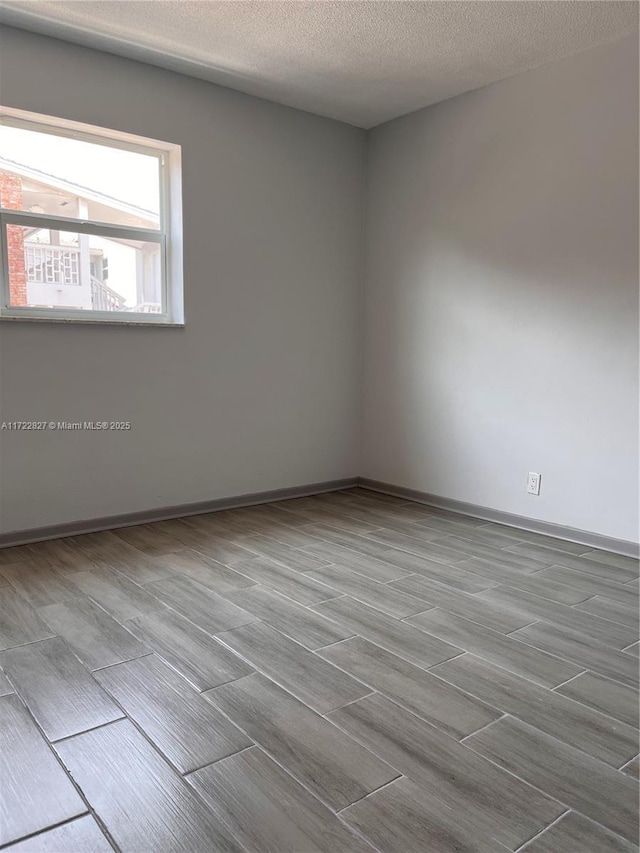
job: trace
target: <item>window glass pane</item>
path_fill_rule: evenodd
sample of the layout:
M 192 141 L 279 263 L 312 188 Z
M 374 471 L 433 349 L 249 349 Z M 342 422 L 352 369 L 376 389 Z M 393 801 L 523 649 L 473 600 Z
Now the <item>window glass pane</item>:
M 61 136 L 0 124 L 0 207 L 35 213 L 152 229 L 160 228 L 160 162 L 158 157 Z
M 163 312 L 161 289 L 161 243 L 83 234 L 7 224 L 6 231 L 9 277 L 9 306 L 51 309 L 155 313 Z

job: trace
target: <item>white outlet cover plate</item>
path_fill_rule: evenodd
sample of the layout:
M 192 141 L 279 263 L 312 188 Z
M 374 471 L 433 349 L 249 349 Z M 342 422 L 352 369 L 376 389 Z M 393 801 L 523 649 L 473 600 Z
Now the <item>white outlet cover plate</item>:
M 527 494 L 538 495 L 540 494 L 540 490 L 541 474 L 533 472 L 529 472 L 527 480 Z

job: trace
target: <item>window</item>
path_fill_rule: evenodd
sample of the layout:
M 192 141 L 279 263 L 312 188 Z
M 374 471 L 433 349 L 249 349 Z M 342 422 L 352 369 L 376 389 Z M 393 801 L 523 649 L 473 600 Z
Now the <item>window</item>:
M 0 107 L 0 266 L 1 283 L 0 318 L 47 319 L 179 325 L 183 324 L 180 146 Z

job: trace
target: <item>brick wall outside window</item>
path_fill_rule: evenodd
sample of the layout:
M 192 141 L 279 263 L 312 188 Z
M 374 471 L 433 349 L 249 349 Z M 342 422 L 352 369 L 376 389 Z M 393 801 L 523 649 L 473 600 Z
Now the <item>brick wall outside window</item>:
M 10 304 L 14 306 L 27 306 L 27 278 L 26 274 L 23 231 L 21 227 L 13 225 L 7 225 L 7 251 L 9 271 Z M 17 210 L 22 209 L 22 183 L 20 177 L 0 170 L 0 207 Z

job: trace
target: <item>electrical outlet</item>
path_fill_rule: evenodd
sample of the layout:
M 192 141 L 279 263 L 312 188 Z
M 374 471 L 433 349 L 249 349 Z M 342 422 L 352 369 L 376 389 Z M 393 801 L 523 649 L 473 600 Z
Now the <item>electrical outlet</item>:
M 529 472 L 527 480 L 527 486 L 526 490 L 528 494 L 539 495 L 540 493 L 541 473 Z

